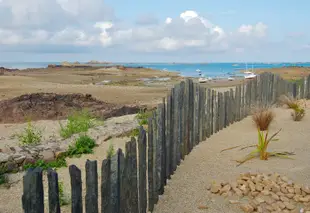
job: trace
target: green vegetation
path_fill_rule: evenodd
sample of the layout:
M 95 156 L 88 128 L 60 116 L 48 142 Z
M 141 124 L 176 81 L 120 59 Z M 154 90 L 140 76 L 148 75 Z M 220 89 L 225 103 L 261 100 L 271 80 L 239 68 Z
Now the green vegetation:
M 254 122 L 255 123 L 257 128 L 258 128 L 262 131 L 264 131 L 268 129 L 270 124 L 273 120 L 275 116 L 273 112 L 270 108 L 264 107 L 266 108 L 256 108 L 253 113 L 252 116 L 252 118 Z
M 95 140 L 86 135 L 80 135 L 80 137 L 76 140 L 74 144 L 69 146 L 69 148 L 67 152 L 67 156 L 71 157 L 75 156 L 79 156 L 82 154 L 89 154 L 93 153 L 93 149 L 96 145 L 96 144 Z
M 115 151 L 114 147 L 112 143 L 111 142 L 107 151 L 107 158 L 111 158 L 114 154 L 115 156 Z
M 13 137 L 17 137 L 21 145 L 35 145 L 40 143 L 42 138 L 42 132 L 34 127 L 31 122 L 30 120 L 29 120 L 27 125 L 21 133 L 14 134 Z
M 35 168 L 39 167 L 43 169 L 43 170 L 47 170 L 49 168 L 55 169 L 63 167 L 66 167 L 67 165 L 66 161 L 64 157 L 60 158 L 55 160 L 56 161 L 49 162 L 45 162 L 42 160 L 37 160 L 37 161 L 33 163 L 29 163 L 24 165 L 24 169 L 26 170 L 30 168 Z
M 74 134 L 78 133 L 87 132 L 88 130 L 89 129 L 95 126 L 96 120 L 97 119 L 93 118 L 87 110 L 81 110 L 83 111 L 79 111 L 75 112 L 68 117 L 68 121 L 65 127 L 60 122 L 60 133 L 61 137 L 65 138 L 65 139 L 70 137 Z
M 75 142 L 73 145 L 70 145 L 68 151 L 62 156 L 51 162 L 45 162 L 42 160 L 37 160 L 37 161 L 33 163 L 29 163 L 23 166 L 25 170 L 31 168 L 41 167 L 43 170 L 47 170 L 49 168 L 57 169 L 58 168 L 65 167 L 67 166 L 66 157 L 72 157 L 76 156 L 78 157 L 82 154 L 88 154 L 93 153 L 93 149 L 96 145 L 96 144 L 95 140 L 86 135 L 81 135 Z
M 148 118 L 152 115 L 152 111 L 146 111 L 140 110 L 140 112 L 136 115 L 136 119 L 137 119 L 140 126 L 145 125 L 149 124 L 148 123 Z
M 289 158 L 288 155 L 293 155 L 293 153 L 287 152 L 269 152 L 267 151 L 269 143 L 272 141 L 277 141 L 279 140 L 275 138 L 279 133 L 281 130 L 281 129 L 275 133 L 270 137 L 268 137 L 268 131 L 265 133 L 258 128 L 258 144 L 256 145 L 256 149 L 249 154 L 243 159 L 241 160 L 237 160 L 237 161 L 239 164 L 240 165 L 247 161 L 256 157 L 258 157 L 262 160 L 268 160 L 268 158 L 273 156 Z M 248 147 L 252 147 L 254 146 L 250 146 Z
M 59 198 L 60 206 L 62 206 L 70 204 L 70 198 L 69 200 L 68 196 L 65 195 L 64 184 L 64 183 L 60 181 L 58 182 L 59 192 Z
M 148 118 L 152 115 L 152 111 L 146 111 L 140 110 L 140 111 L 136 116 L 137 121 L 138 119 L 139 126 L 144 126 L 147 132 Z M 139 127 L 136 128 L 129 132 L 128 136 L 132 137 L 136 137 L 139 136 Z
M 296 85 L 298 86 L 302 86 L 300 85 L 304 84 L 304 79 L 303 78 L 300 78 L 296 79 L 290 79 L 287 81 L 294 83 L 298 84 Z

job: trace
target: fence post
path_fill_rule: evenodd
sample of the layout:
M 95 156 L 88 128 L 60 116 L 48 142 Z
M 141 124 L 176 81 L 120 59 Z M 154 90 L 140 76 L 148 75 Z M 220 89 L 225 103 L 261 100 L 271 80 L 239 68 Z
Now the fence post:
M 171 95 L 168 95 L 167 99 L 166 110 L 165 115 L 166 113 L 165 120 L 166 125 L 165 138 L 165 143 L 166 147 L 165 148 L 166 157 L 165 162 L 166 160 L 166 166 L 165 170 L 167 180 L 168 179 L 170 179 L 171 171 L 171 148 L 172 140 L 171 136 L 172 132 L 171 123 L 171 114 L 172 114 L 171 110 L 172 104 Z
M 142 126 L 141 125 L 138 140 L 139 162 L 138 160 L 139 167 L 138 165 L 139 171 L 139 176 L 138 181 L 139 181 L 138 185 L 139 201 L 139 213 L 146 213 L 147 207 L 147 201 L 146 182 L 146 133 Z M 163 171 L 161 169 L 161 175 Z
M 59 193 L 58 176 L 57 172 L 51 169 L 48 169 L 47 178 L 48 176 L 48 190 L 49 208 L 49 213 L 60 213 Z
M 216 113 L 216 101 L 215 103 L 216 98 L 216 94 L 214 90 L 212 90 L 211 93 L 211 108 L 210 123 L 210 136 L 214 134 L 212 133 L 215 133 L 215 119 L 216 115 L 215 117 Z
M 104 159 L 102 162 L 101 173 L 101 213 L 112 213 L 111 211 L 110 196 L 111 188 L 110 190 L 111 179 L 110 181 L 111 169 L 111 161 L 109 157 L 108 159 Z
M 190 98 L 189 100 L 190 86 L 190 79 L 186 79 L 185 83 L 184 98 L 184 134 L 183 139 L 184 137 L 183 155 L 182 155 L 184 160 L 184 156 L 188 154 L 190 151 L 189 143 L 190 141 L 189 137 L 190 132 L 189 128 L 190 128 L 189 122 L 190 116 L 189 117 L 190 112 L 189 110 L 190 104 L 189 106 Z
M 139 211 L 138 187 L 137 168 L 137 150 L 136 141 L 134 137 L 132 137 L 130 141 L 126 143 L 125 148 L 125 156 L 126 154 L 124 165 L 124 174 L 122 182 L 123 182 L 123 194 L 124 198 L 122 203 L 121 204 L 121 212 L 124 213 L 138 213 Z
M 42 169 L 40 168 L 36 168 L 33 170 L 29 170 L 23 178 L 23 186 L 24 186 L 22 198 L 22 204 L 24 211 L 24 213 L 44 213 L 44 193 L 43 188 Z
M 189 83 L 190 83 L 189 88 L 189 96 L 188 94 L 189 102 L 188 113 L 189 121 L 188 119 L 189 127 L 188 125 L 189 131 L 189 149 L 188 147 L 189 152 L 193 149 L 194 145 L 194 133 L 195 135 L 194 128 L 194 124 L 195 120 L 194 115 L 194 105 L 195 95 L 194 88 L 194 84 L 192 80 L 190 80 Z
M 120 211 L 120 181 L 119 176 L 120 178 L 119 160 L 119 156 L 121 152 L 121 151 L 119 148 L 117 152 L 114 156 L 111 157 L 111 164 L 110 183 L 110 200 L 109 202 L 111 206 L 111 213 L 119 213 Z
M 148 163 L 148 208 L 151 213 L 153 211 L 155 202 L 154 201 L 154 158 L 154 143 L 153 145 L 154 136 L 153 117 L 150 117 L 148 120 Z
M 85 205 L 86 213 L 98 213 L 98 178 L 97 165 L 97 161 L 93 161 L 87 160 L 85 165 L 86 173 L 86 190 Z
M 153 183 L 153 197 L 152 195 L 153 201 L 153 205 L 157 203 L 158 199 L 158 194 L 157 187 L 158 177 L 156 171 L 157 173 L 157 146 L 159 140 L 158 137 L 158 126 L 157 121 L 158 123 L 156 111 L 153 112 L 152 127 L 153 137 L 152 141 L 153 147 L 153 157 L 152 155 L 153 161 L 153 179 L 152 177 Z
M 176 85 L 173 91 L 173 126 L 174 130 L 173 133 L 172 148 L 173 152 L 172 161 L 172 165 L 173 171 L 175 171 L 177 167 L 177 156 L 179 152 L 178 148 L 178 144 L 179 120 L 179 112 L 180 114 L 179 107 L 179 101 L 178 101 L 180 94 L 180 85 Z
M 184 101 L 184 96 L 185 84 L 182 80 L 182 82 L 180 82 L 180 88 L 178 102 L 179 102 L 178 107 L 179 114 L 178 115 L 179 118 L 177 119 L 179 120 L 178 125 L 178 129 L 177 152 L 177 165 L 180 165 L 182 159 L 184 158 L 182 154 L 183 154 L 184 138 L 183 136 L 184 132 L 184 105 L 183 107 Z
M 198 144 L 199 136 L 199 104 L 199 85 L 196 83 L 194 83 L 194 115 L 193 120 L 194 118 L 193 133 L 193 147 L 197 145 Z
M 71 165 L 69 168 L 70 177 L 71 179 L 71 212 L 74 213 L 82 213 L 83 211 L 82 192 L 82 185 L 81 170 L 74 165 Z
M 211 125 L 211 112 L 212 108 L 210 107 L 212 107 L 211 102 L 211 89 L 207 89 L 206 106 L 206 136 L 208 139 L 211 135 L 211 130 L 212 126 Z

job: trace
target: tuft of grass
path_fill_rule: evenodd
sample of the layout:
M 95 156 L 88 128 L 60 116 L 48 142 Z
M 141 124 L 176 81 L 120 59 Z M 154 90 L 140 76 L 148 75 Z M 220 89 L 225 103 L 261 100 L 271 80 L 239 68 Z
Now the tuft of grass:
M 77 111 L 68 116 L 68 120 L 66 126 L 63 126 L 60 122 L 60 135 L 65 139 L 70 137 L 74 134 L 78 133 L 87 132 L 88 130 L 89 129 L 95 126 L 95 120 L 87 110 L 83 110 L 81 111 Z
M 296 108 L 298 109 L 294 109 L 294 110 L 291 114 L 292 117 L 294 121 L 301 121 L 305 115 L 305 110 L 302 108 Z
M 50 162 L 45 162 L 42 160 L 38 160 L 32 163 L 29 163 L 24 165 L 24 169 L 26 170 L 30 168 L 35 168 L 39 167 L 43 169 L 43 170 L 47 170 L 49 168 L 55 169 L 63 167 L 67 167 L 67 163 L 64 157 L 60 158 L 59 158 L 54 161 Z
M 115 151 L 114 146 L 111 142 L 107 151 L 107 158 L 112 158 L 113 154 L 114 156 L 116 152 Z
M 89 154 L 93 153 L 93 149 L 96 145 L 96 144 L 95 140 L 86 135 L 80 135 L 78 139 L 76 140 L 74 144 L 69 146 L 69 148 L 67 152 L 67 156 L 71 157 L 74 156 L 79 156 L 82 154 Z
M 273 156 L 289 158 L 288 155 L 293 155 L 293 153 L 287 152 L 269 152 L 267 151 L 269 143 L 273 141 L 277 141 L 279 140 L 275 138 L 279 133 L 281 130 L 281 129 L 275 133 L 270 137 L 267 136 L 269 136 L 268 131 L 265 133 L 258 128 L 258 144 L 256 145 L 256 149 L 247 155 L 244 159 L 240 160 L 236 160 L 239 164 L 240 165 L 249 160 L 254 158 L 258 157 L 262 160 L 268 160 L 268 158 Z
M 70 198 L 67 196 L 66 196 L 64 188 L 64 183 L 60 181 L 58 182 L 59 194 L 59 198 L 60 206 L 62 206 L 70 204 Z
M 268 129 L 270 124 L 273 120 L 275 116 L 275 115 L 271 109 L 266 107 L 262 108 L 258 108 L 254 109 L 252 116 L 252 120 L 253 120 L 257 128 L 258 128 L 262 131 L 264 131 Z
M 285 105 L 290 109 L 294 109 L 292 110 L 299 108 L 299 104 L 300 106 L 299 102 L 292 97 L 284 95 L 281 95 L 279 98 L 279 102 L 284 105 Z
M 136 116 L 137 121 L 138 119 L 139 125 L 140 126 L 147 125 L 148 123 L 148 118 L 152 115 L 152 111 L 140 110 L 140 111 Z
M 35 127 L 31 122 L 31 120 L 28 120 L 27 127 L 25 127 L 23 131 L 20 133 L 14 134 L 13 137 L 17 137 L 21 145 L 36 145 L 40 143 L 42 138 L 42 132 Z
M 5 176 L 6 171 L 5 167 L 0 166 L 0 185 L 4 184 L 8 181 L 7 180 Z
M 293 110 L 293 113 L 292 111 L 291 115 L 294 121 L 301 121 L 305 115 L 305 110 L 303 106 L 302 105 L 301 101 L 299 101 L 291 97 L 290 97 L 283 95 L 279 97 L 279 99 L 281 103 L 286 105 L 288 108 Z

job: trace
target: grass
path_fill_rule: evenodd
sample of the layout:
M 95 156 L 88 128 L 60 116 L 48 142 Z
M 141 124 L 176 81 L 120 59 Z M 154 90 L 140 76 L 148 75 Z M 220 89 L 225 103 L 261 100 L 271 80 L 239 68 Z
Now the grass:
M 303 106 L 302 105 L 301 101 L 299 101 L 293 98 L 288 96 L 282 95 L 279 99 L 280 103 L 281 103 L 287 106 L 288 108 L 293 110 L 293 113 L 292 111 L 291 115 L 294 121 L 301 121 L 305 115 L 305 110 Z
M 74 134 L 78 133 L 87 132 L 88 130 L 96 125 L 96 119 L 93 118 L 87 110 L 81 110 L 83 111 L 78 111 L 73 113 L 68 117 L 68 121 L 66 125 L 64 127 L 60 122 L 60 135 L 65 139 L 70 137 Z
M 33 125 L 30 120 L 28 120 L 27 127 L 25 127 L 23 131 L 20 133 L 14 134 L 13 137 L 17 137 L 21 145 L 36 145 L 40 143 L 42 138 L 42 132 L 33 126 Z
M 115 151 L 114 146 L 111 142 L 107 151 L 107 158 L 112 158 L 113 154 L 114 156 L 116 152 Z
M 266 107 L 267 108 L 257 108 L 253 111 L 252 118 L 257 128 L 258 128 L 262 131 L 264 131 L 268 129 L 270 124 L 273 120 L 275 116 L 275 115 L 271 109 Z
M 68 196 L 66 196 L 64 188 L 64 183 L 60 181 L 58 182 L 59 192 L 59 198 L 60 206 L 62 206 L 70 204 L 70 200 Z
M 76 140 L 74 144 L 69 146 L 69 148 L 67 152 L 67 156 L 71 157 L 75 156 L 79 156 L 82 154 L 89 154 L 93 153 L 93 149 L 96 145 L 96 144 L 95 140 L 86 135 L 80 135 L 80 137 Z
M 153 111 L 146 111 L 140 110 L 140 111 L 136 116 L 136 118 L 138 121 L 139 126 L 143 126 L 146 131 L 147 131 L 148 119 L 151 115 L 152 116 Z M 136 128 L 131 131 L 130 130 L 129 136 L 131 137 L 135 137 L 139 136 L 139 127 Z
M 305 115 L 305 110 L 302 108 L 297 108 L 299 109 L 295 109 L 291 114 L 292 117 L 294 121 L 301 121 Z
M 256 145 L 256 149 L 254 150 L 245 157 L 245 158 L 241 160 L 237 160 L 237 161 L 239 164 L 238 166 L 242 164 L 251 159 L 258 157 L 262 160 L 268 160 L 268 158 L 273 156 L 289 158 L 288 155 L 293 155 L 293 153 L 285 152 L 269 152 L 267 151 L 269 143 L 273 141 L 279 141 L 277 140 L 279 139 L 275 138 L 279 133 L 281 130 L 281 129 L 275 133 L 270 137 L 268 137 L 269 135 L 268 131 L 265 133 L 258 128 L 258 144 Z
M 6 178 L 4 174 L 6 173 L 6 171 L 5 167 L 1 166 L 0 167 L 0 185 L 5 184 L 7 182 Z
M 289 109 L 293 109 L 294 110 L 299 108 L 300 106 L 299 102 L 295 99 L 292 97 L 284 95 L 281 95 L 279 98 L 279 102 L 284 105 L 286 105 Z

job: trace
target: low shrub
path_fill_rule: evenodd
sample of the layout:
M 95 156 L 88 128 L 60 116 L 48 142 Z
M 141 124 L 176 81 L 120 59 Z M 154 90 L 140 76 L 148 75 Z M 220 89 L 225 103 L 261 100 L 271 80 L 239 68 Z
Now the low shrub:
M 68 166 L 67 165 L 67 163 L 64 157 L 60 158 L 59 158 L 54 161 L 50 162 L 45 162 L 42 160 L 38 160 L 33 163 L 29 163 L 24 165 L 24 169 L 26 170 L 30 168 L 35 168 L 39 167 L 43 169 L 43 170 L 47 170 L 49 168 L 55 169 Z
M 95 121 L 96 121 L 87 110 L 81 110 L 83 111 L 79 111 L 75 112 L 68 117 L 68 120 L 66 125 L 64 127 L 60 122 L 60 133 L 61 137 L 65 138 L 65 139 L 70 137 L 74 134 L 78 133 L 87 132 L 88 130 L 89 129 L 95 126 Z
M 30 120 L 29 120 L 27 125 L 21 133 L 14 134 L 13 137 L 17 137 L 21 145 L 36 145 L 40 143 L 42 138 L 42 132 L 33 126 Z
M 67 156 L 71 157 L 74 156 L 79 156 L 82 154 L 89 154 L 93 153 L 93 149 L 96 145 L 96 144 L 95 140 L 86 135 L 80 135 L 78 139 L 76 140 L 74 144 L 70 145 L 68 150 L 67 152 Z
M 140 111 L 136 116 L 137 119 L 139 123 L 139 126 L 147 125 L 148 123 L 148 118 L 152 115 L 152 111 L 140 110 Z
M 270 124 L 273 120 L 275 116 L 275 115 L 271 109 L 266 107 L 267 108 L 257 108 L 253 110 L 252 118 L 257 128 L 258 128 L 262 131 L 264 131 L 268 129 Z

